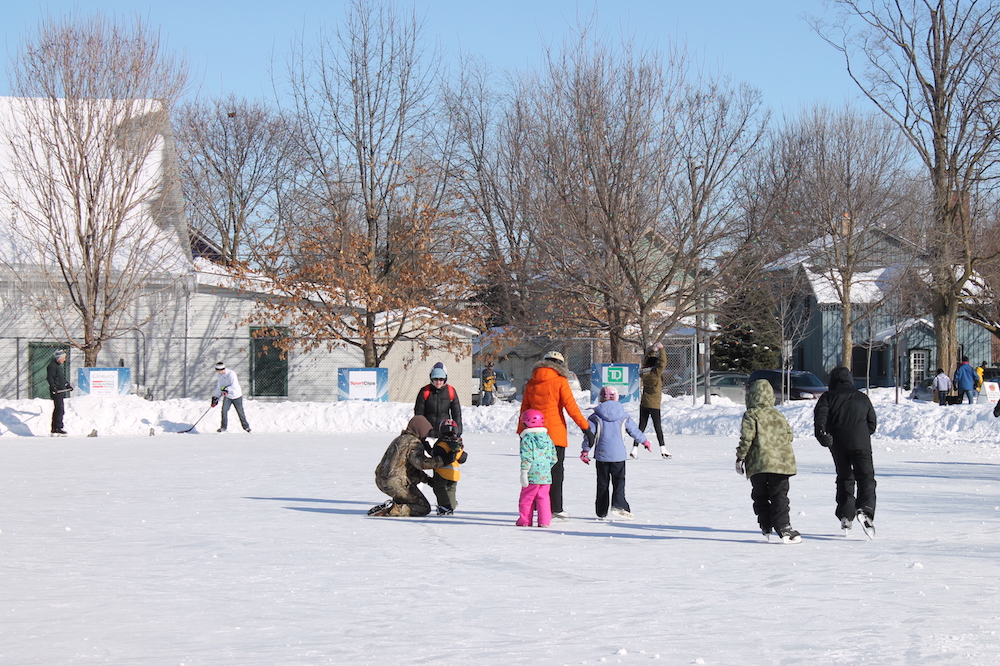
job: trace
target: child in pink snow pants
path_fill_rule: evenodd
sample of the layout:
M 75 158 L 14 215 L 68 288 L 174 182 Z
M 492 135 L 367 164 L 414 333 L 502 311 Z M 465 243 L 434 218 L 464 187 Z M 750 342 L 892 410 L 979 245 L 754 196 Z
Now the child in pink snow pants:
M 519 503 L 519 517 L 516 526 L 532 526 L 533 514 L 537 509 L 538 527 L 549 527 L 552 517 L 549 493 L 552 480 L 551 470 L 557 459 L 554 444 L 544 425 L 544 418 L 541 412 L 535 409 L 528 409 L 521 416 L 522 424 L 526 427 L 521 431 L 520 452 L 520 481 L 522 486 Z

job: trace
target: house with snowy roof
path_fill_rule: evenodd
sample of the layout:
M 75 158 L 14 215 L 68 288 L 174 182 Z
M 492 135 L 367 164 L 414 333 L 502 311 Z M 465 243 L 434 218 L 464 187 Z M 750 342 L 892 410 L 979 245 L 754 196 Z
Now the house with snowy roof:
M 940 359 L 937 354 L 933 317 L 926 313 L 914 311 L 917 300 L 912 298 L 914 290 L 920 290 L 926 278 L 926 268 L 919 248 L 881 229 L 873 228 L 864 232 L 873 236 L 867 260 L 859 265 L 852 277 L 850 293 L 853 326 L 852 370 L 859 383 L 866 380 L 869 386 L 911 386 L 934 374 L 938 366 L 952 373 L 959 359 Z M 823 239 L 818 240 L 783 257 L 768 268 L 769 272 L 781 272 L 792 278 L 785 282 L 797 285 L 796 293 L 790 299 L 803 323 L 802 334 L 791 350 L 792 369 L 812 372 L 825 381 L 833 368 L 840 364 L 843 344 L 842 325 L 845 310 L 842 297 L 844 278 L 837 270 L 824 262 Z M 961 355 L 967 356 L 975 363 L 990 359 L 992 336 L 986 329 L 960 318 L 957 331 Z

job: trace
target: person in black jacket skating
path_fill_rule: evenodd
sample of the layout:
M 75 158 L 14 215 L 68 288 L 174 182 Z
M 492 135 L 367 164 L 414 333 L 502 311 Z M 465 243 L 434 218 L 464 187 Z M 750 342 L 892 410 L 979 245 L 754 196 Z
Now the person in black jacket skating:
M 66 377 L 64 364 L 68 355 L 64 349 L 58 349 L 54 354 L 52 359 L 47 367 L 47 382 L 49 387 L 50 395 L 54 405 L 50 431 L 52 435 L 66 435 L 63 420 L 65 411 L 64 402 L 65 398 L 69 396 L 69 392 L 73 390 Z
M 836 513 L 846 533 L 856 516 L 869 539 L 874 536 L 874 519 L 876 503 L 876 484 L 872 459 L 871 436 L 876 430 L 877 422 L 875 411 L 867 395 L 855 389 L 851 369 L 841 366 L 830 372 L 829 391 L 820 397 L 814 411 L 814 423 L 815 435 L 820 444 L 830 449 L 836 469 Z
M 447 383 L 447 372 L 443 363 L 437 362 L 433 367 L 430 373 L 430 383 L 419 390 L 415 403 L 414 416 L 424 416 L 432 425 L 431 436 L 438 437 L 441 423 L 447 419 L 452 419 L 457 423 L 459 435 L 462 430 L 461 406 L 457 393 L 453 387 Z

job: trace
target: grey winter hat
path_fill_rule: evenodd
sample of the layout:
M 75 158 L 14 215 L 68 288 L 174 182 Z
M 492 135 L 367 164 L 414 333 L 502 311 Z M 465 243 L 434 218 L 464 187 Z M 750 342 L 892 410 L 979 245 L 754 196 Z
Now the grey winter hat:
M 215 364 L 214 369 L 217 371 L 221 370 L 225 370 L 226 368 L 225 364 L 221 361 L 220 361 Z
M 59 359 L 57 358 L 62 358 L 67 356 L 67 351 L 63 349 L 59 349 L 54 352 L 54 358 Z

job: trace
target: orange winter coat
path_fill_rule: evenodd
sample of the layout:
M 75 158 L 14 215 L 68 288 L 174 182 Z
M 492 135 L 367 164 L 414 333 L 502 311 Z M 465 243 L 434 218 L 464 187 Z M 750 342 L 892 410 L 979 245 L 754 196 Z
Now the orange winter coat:
M 534 367 L 532 376 L 525 387 L 521 404 L 521 413 L 529 409 L 539 410 L 544 416 L 546 428 L 555 446 L 566 448 L 568 441 L 565 411 L 582 430 L 588 430 L 589 424 L 576 403 L 568 382 L 568 370 L 560 364 L 543 359 Z M 517 433 L 524 429 L 524 425 L 519 421 Z

